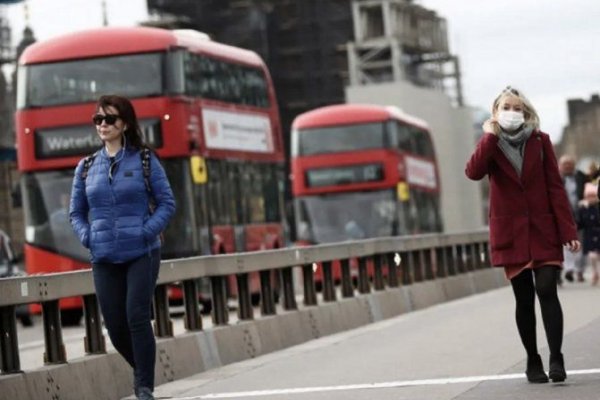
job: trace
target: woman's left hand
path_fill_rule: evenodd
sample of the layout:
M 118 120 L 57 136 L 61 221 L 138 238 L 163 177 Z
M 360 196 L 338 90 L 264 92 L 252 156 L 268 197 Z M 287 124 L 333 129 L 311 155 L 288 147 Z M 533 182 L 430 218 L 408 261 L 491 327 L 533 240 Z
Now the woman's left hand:
M 578 252 L 581 248 L 581 243 L 577 240 L 573 240 L 563 244 L 563 246 L 567 247 L 567 249 L 573 253 Z

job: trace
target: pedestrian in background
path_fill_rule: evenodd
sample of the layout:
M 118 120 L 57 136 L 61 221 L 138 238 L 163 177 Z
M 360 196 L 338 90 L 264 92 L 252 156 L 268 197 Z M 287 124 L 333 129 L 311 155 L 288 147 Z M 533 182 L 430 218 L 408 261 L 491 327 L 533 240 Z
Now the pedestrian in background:
M 490 235 L 491 261 L 494 266 L 503 267 L 512 287 L 516 303 L 516 323 L 521 340 L 527 353 L 527 364 L 526 375 L 529 382 L 536 383 L 549 382 L 537 348 L 535 306 L 535 294 L 537 293 L 550 352 L 549 378 L 557 383 L 566 379 L 563 355 L 561 351 L 563 336 L 563 315 L 557 292 L 558 269 L 562 267 L 563 254 L 561 244 L 574 252 L 580 249 L 574 218 L 558 171 L 557 162 L 549 136 L 539 130 L 539 118 L 533 106 L 521 92 L 508 86 L 495 99 L 492 106 L 492 117 L 482 124 L 484 133 L 466 166 L 466 174 L 470 179 L 479 180 L 487 175 L 490 182 Z
M 578 212 L 579 203 L 583 198 L 584 185 L 588 180 L 588 176 L 580 170 L 576 168 L 576 161 L 574 157 L 570 155 L 562 155 L 559 160 L 559 170 L 572 212 L 575 218 Z M 563 258 L 564 256 L 564 279 L 572 283 L 575 279 L 575 274 L 578 282 L 583 282 L 584 278 L 585 260 L 581 253 L 573 253 L 564 248 Z M 581 233 L 577 236 L 581 239 Z
M 587 173 L 587 182 L 591 183 L 595 185 L 598 185 L 600 177 L 600 167 L 596 161 L 591 161 L 588 166 Z
M 583 254 L 592 269 L 592 285 L 597 285 L 599 277 L 597 266 L 600 253 L 600 211 L 598 207 L 599 200 L 598 197 L 598 186 L 591 183 L 586 183 L 584 191 L 584 199 L 580 201 L 577 220 L 579 228 L 582 229 L 583 243 Z
M 165 228 L 175 209 L 175 201 L 163 168 L 155 155 L 150 151 L 150 176 L 145 181 L 141 153 L 145 147 L 134 108 L 129 100 L 118 96 L 102 96 L 97 103 L 96 113 L 92 119 L 103 146 L 93 157 L 81 160 L 75 170 L 70 207 L 70 219 L 79 240 L 90 251 L 95 288 L 106 327 L 113 345 L 134 370 L 134 391 L 138 399 L 149 400 L 153 398 L 156 344 L 151 324 L 151 304 L 160 266 L 160 234 Z M 149 210 L 152 201 L 154 210 Z

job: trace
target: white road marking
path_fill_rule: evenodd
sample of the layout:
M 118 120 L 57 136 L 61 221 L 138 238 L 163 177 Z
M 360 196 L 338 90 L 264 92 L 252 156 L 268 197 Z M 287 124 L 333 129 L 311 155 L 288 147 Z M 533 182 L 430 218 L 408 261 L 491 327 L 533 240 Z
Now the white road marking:
M 175 397 L 169 398 L 175 400 L 194 400 L 215 399 L 238 398 L 278 395 L 284 395 L 301 394 L 319 392 L 326 392 L 356 390 L 374 389 L 393 388 L 415 386 L 440 385 L 467 383 L 501 380 L 520 379 L 524 379 L 525 375 L 521 372 L 516 374 L 494 375 L 451 378 L 429 379 L 373 383 L 333 386 L 307 387 L 301 388 L 280 389 L 237 392 L 213 393 L 189 397 Z M 595 369 L 575 370 L 566 372 L 569 375 L 600 374 L 600 368 Z

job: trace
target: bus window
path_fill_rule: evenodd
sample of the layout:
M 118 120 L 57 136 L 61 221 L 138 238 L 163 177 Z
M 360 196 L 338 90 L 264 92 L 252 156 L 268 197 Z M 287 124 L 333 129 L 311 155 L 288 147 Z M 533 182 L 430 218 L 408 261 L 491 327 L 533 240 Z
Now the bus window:
M 255 165 L 249 168 L 251 172 L 250 177 L 250 185 L 248 188 L 248 200 L 250 223 L 264 223 L 266 218 L 265 211 L 265 203 L 262 192 L 263 188 L 263 178 L 260 172 L 259 166 Z
M 395 147 L 399 149 L 400 151 L 414 153 L 416 149 L 416 141 L 414 140 L 414 136 L 410 127 L 404 124 L 400 123 L 396 121 L 391 122 L 392 131 L 395 137 L 391 143 L 395 143 Z
M 220 163 L 217 161 L 210 161 L 207 163 L 207 167 L 209 174 L 208 184 L 209 198 L 209 210 L 210 220 L 212 225 L 224 225 L 228 223 L 227 213 L 224 212 L 224 196 L 223 189 L 225 176 L 222 173 Z
M 265 166 L 261 166 L 263 179 L 263 195 L 265 203 L 265 214 L 266 222 L 277 222 L 281 221 L 281 215 L 280 192 L 276 166 L 263 165 Z
M 368 123 L 370 124 L 349 125 L 321 128 L 315 128 L 305 129 L 298 133 L 298 147 L 299 155 L 307 155 L 342 152 L 359 150 L 383 148 L 385 147 L 384 123 Z
M 416 149 L 415 153 L 421 156 L 429 158 L 433 158 L 434 154 L 433 147 L 428 136 L 426 132 L 420 130 L 415 128 L 412 128 L 416 143 Z
M 192 96 L 198 96 L 209 99 L 232 103 L 248 105 L 258 107 L 269 107 L 267 83 L 263 73 L 260 69 L 229 63 L 202 55 L 186 53 L 184 57 L 185 93 Z
M 231 223 L 235 225 L 242 224 L 244 220 L 243 211 L 241 204 L 240 174 L 239 165 L 231 163 L 226 164 L 227 174 L 227 179 L 226 183 L 227 187 L 227 193 L 226 197 L 227 211 L 230 215 Z
M 192 188 L 193 196 L 191 200 L 191 207 L 193 207 L 193 213 L 195 217 L 195 228 L 199 235 L 198 239 L 200 242 L 199 247 L 201 250 L 201 254 L 210 254 L 210 240 L 208 218 L 208 207 L 206 199 L 208 198 L 207 193 L 207 184 L 192 184 Z
M 195 220 L 194 209 L 191 204 L 192 192 L 192 186 L 190 174 L 189 175 L 190 168 L 187 160 L 179 159 L 175 160 L 168 159 L 160 161 L 163 165 L 174 195 L 177 207 L 177 211 L 173 216 L 163 234 L 164 239 L 164 243 L 162 251 L 164 258 L 176 258 L 194 255 L 200 253 L 200 241 L 198 235 L 199 233 L 196 228 L 197 224 Z
M 27 86 L 24 91 L 18 90 L 21 97 L 17 100 L 18 108 L 37 107 L 89 102 L 94 102 L 103 93 L 117 93 L 130 98 L 160 95 L 163 91 L 162 53 L 150 53 L 148 54 L 124 55 L 86 60 L 81 60 L 24 66 L 19 67 L 24 70 L 20 75 L 27 81 L 36 83 Z

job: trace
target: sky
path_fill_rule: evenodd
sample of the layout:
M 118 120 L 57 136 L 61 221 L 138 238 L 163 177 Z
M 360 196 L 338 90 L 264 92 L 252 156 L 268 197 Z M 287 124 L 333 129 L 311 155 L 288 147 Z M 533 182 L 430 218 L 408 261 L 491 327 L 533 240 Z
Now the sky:
M 588 101 L 593 93 L 600 93 L 600 6 L 600 0 L 513 0 L 493 1 L 471 0 L 417 0 L 420 5 L 436 11 L 438 15 L 446 19 L 451 52 L 460 58 L 464 94 L 467 104 L 490 109 L 493 100 L 506 85 L 517 87 L 528 97 L 538 112 L 541 122 L 541 129 L 549 134 L 554 142 L 560 140 L 563 129 L 568 123 L 567 100 L 579 98 Z
M 550 134 L 555 143 L 559 140 L 564 127 L 568 124 L 567 100 L 577 98 L 588 100 L 592 94 L 600 92 L 600 13 L 600 0 L 512 0 L 494 1 L 472 0 L 414 0 L 418 4 L 433 10 L 446 19 L 451 53 L 459 56 L 465 102 L 471 106 L 489 109 L 494 98 L 507 84 L 517 87 L 531 100 L 540 117 L 542 130 Z M 29 5 L 30 23 L 38 41 L 64 33 L 102 25 L 101 0 L 27 0 Z M 146 0 L 106 0 L 109 24 L 117 26 L 131 26 L 147 19 Z M 3 6 L 13 29 L 13 41 L 19 42 L 24 25 L 23 4 Z

